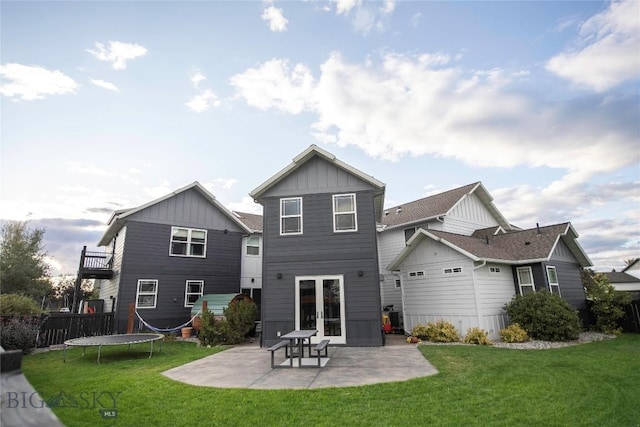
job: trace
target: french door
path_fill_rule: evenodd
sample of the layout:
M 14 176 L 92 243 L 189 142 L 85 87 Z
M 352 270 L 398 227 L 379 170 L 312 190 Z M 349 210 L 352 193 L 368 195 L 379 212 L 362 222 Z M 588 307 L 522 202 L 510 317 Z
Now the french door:
M 296 329 L 316 329 L 319 333 L 312 339 L 312 343 L 328 338 L 332 344 L 346 344 L 345 317 L 344 290 L 344 279 L 342 274 L 333 276 L 300 276 L 296 277 L 295 297 L 296 301 L 296 311 L 295 315 Z

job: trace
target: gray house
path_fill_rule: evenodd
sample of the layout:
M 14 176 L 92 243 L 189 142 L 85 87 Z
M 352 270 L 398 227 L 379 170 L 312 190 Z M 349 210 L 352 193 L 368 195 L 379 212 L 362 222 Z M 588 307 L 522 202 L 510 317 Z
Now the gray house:
M 105 300 L 105 311 L 115 311 L 115 330 L 120 333 L 126 332 L 129 304 L 134 303 L 138 314 L 147 322 L 156 328 L 169 328 L 177 326 L 189 320 L 192 305 L 202 294 L 221 293 L 236 293 L 240 291 L 241 263 L 241 251 L 243 239 L 252 234 L 252 230 L 235 215 L 216 200 L 214 196 L 196 181 L 165 196 L 133 209 L 117 211 L 110 218 L 107 229 L 98 245 L 107 247 L 113 258 L 107 263 L 112 270 L 111 278 L 99 281 L 101 299 Z
M 497 338 L 499 330 L 507 326 L 507 316 L 502 307 L 516 295 L 547 290 L 560 296 L 581 312 L 582 321 L 587 321 L 586 300 L 580 274 L 580 268 L 591 266 L 591 262 L 577 241 L 578 235 L 569 222 L 554 225 L 510 232 L 500 231 L 500 227 L 478 230 L 470 236 L 437 230 L 418 229 L 408 241 L 406 246 L 386 268 L 391 271 L 396 271 L 400 276 L 403 284 L 405 329 L 409 331 L 417 324 L 424 324 L 442 319 L 453 323 L 463 335 L 469 327 L 478 327 L 486 330 L 491 338 Z
M 332 344 L 343 344 L 351 346 L 374 346 L 382 344 L 380 310 L 379 274 L 376 239 L 376 223 L 382 217 L 385 184 L 335 158 L 332 154 L 312 145 L 298 156 L 287 166 L 249 194 L 263 206 L 262 336 L 264 345 L 270 345 L 278 341 L 278 336 L 295 329 L 318 329 L 316 340 L 329 339 Z

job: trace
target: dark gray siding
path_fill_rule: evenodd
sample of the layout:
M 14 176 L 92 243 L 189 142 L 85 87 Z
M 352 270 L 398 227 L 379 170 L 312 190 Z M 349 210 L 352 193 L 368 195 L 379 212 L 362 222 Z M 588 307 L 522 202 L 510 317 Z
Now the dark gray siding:
M 263 345 L 269 345 L 277 341 L 277 332 L 285 333 L 295 328 L 295 277 L 302 275 L 344 275 L 344 298 L 346 313 L 346 339 L 349 346 L 381 345 L 380 297 L 373 195 L 373 191 L 358 191 L 356 195 L 358 222 L 358 231 L 351 233 L 333 233 L 332 194 L 340 193 L 304 194 L 291 194 L 287 197 L 303 196 L 303 234 L 294 236 L 279 236 L 279 197 L 268 197 L 262 200 L 264 207 L 264 240 L 262 310 L 263 332 Z M 282 274 L 282 278 L 278 280 L 278 273 Z M 362 270 L 362 276 L 357 275 Z
M 206 258 L 194 258 L 169 256 L 169 248 L 171 225 L 136 222 L 129 222 L 127 226 L 127 238 L 125 243 L 117 307 L 117 324 L 118 332 L 122 333 L 126 331 L 129 303 L 135 303 L 138 279 L 154 279 L 159 280 L 156 309 L 138 309 L 139 314 L 150 324 L 159 328 L 175 327 L 190 319 L 191 308 L 184 305 L 186 280 L 204 280 L 204 294 L 240 292 L 240 260 L 242 233 L 208 229 Z

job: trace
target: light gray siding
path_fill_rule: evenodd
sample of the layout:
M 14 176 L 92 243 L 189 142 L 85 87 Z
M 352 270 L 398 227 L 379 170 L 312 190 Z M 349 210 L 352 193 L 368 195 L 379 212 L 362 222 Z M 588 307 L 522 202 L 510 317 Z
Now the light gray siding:
M 445 218 L 444 227 L 444 231 L 465 235 L 471 235 L 475 230 L 499 225 L 499 223 L 478 197 L 473 193 L 464 197 L 451 211 Z
M 263 255 L 262 234 L 254 234 L 260 239 L 259 248 L 259 255 L 251 255 L 247 254 L 247 244 L 248 236 L 243 237 L 242 242 L 241 273 L 241 288 L 262 288 L 262 261 Z
M 475 270 L 476 284 L 480 301 L 481 320 L 480 327 L 487 331 L 490 339 L 498 339 L 499 330 L 508 325 L 508 317 L 504 311 L 503 306 L 511 301 L 515 294 L 512 274 L 510 265 L 502 264 L 488 264 Z M 491 268 L 499 268 L 499 272 L 491 272 Z
M 108 312 L 113 310 L 115 312 L 118 302 L 118 294 L 121 275 L 124 246 L 126 238 L 126 225 L 119 232 L 114 239 L 115 241 L 115 246 L 113 239 L 106 251 L 114 250 L 112 267 L 113 275 L 111 279 L 100 281 L 100 294 L 99 298 L 104 300 L 104 310 Z

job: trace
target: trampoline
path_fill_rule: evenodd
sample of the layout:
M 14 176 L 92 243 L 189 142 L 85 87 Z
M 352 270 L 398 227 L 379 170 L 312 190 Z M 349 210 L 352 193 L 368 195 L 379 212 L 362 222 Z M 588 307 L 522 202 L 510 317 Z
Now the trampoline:
M 97 363 L 100 363 L 101 350 L 102 346 L 107 346 L 128 345 L 129 349 L 131 344 L 136 344 L 150 342 L 150 353 L 149 358 L 151 358 L 153 353 L 153 345 L 154 341 L 160 340 L 160 350 L 162 350 L 162 341 L 165 335 L 159 334 L 139 333 L 137 334 L 124 334 L 84 337 L 71 339 L 64 342 L 65 345 L 63 353 L 64 362 L 66 362 L 66 350 L 68 346 L 82 347 L 84 358 L 86 347 L 98 347 L 98 356 Z

